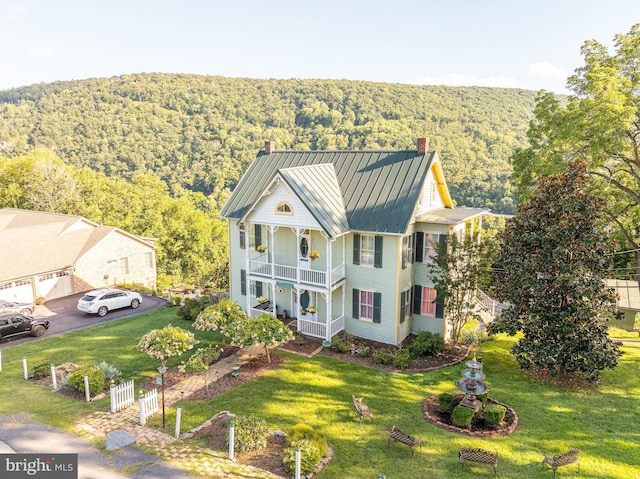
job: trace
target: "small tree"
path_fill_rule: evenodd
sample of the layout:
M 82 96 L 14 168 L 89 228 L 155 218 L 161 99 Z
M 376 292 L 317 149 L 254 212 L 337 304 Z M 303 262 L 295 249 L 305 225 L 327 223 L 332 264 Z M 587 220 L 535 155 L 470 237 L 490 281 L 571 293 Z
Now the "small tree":
M 193 333 L 180 328 L 169 325 L 160 330 L 153 330 L 143 336 L 137 346 L 138 350 L 144 352 L 148 355 L 161 360 L 161 368 L 158 369 L 163 375 L 166 370 L 166 363 L 168 358 L 179 355 L 193 348 L 198 342 L 194 337 Z M 162 427 L 165 428 L 165 399 L 164 395 L 165 387 L 163 379 L 162 386 Z
M 209 370 L 209 366 L 219 358 L 223 350 L 215 346 L 209 346 L 209 347 L 197 349 L 195 353 L 185 362 L 179 367 L 181 371 L 186 371 L 196 373 L 202 375 L 207 393 L 208 391 L 207 371 Z
M 188 350 L 192 349 L 198 342 L 194 337 L 193 333 L 180 328 L 169 325 L 160 330 L 153 330 L 143 336 L 137 346 L 137 350 L 141 351 L 150 356 L 161 360 L 161 366 L 165 369 L 168 358 L 180 355 Z
M 499 298 L 511 304 L 498 319 L 489 325 L 489 333 L 503 332 L 513 336 L 522 332 L 522 336 L 511 349 L 521 368 L 528 369 L 531 365 L 548 370 L 550 374 L 585 372 L 589 381 L 597 380 L 602 369 L 616 367 L 621 352 L 607 335 L 607 321 L 615 317 L 615 293 L 605 288 L 604 275 L 611 260 L 612 245 L 607 243 L 607 235 L 596 226 L 603 207 L 603 200 L 587 192 L 588 180 L 585 162 L 571 162 L 566 172 L 539 180 L 537 194 L 518 206 L 517 215 L 509 221 L 500 236 L 500 250 L 497 261 L 499 269 L 496 275 L 496 292 Z
M 236 304 L 230 300 L 224 300 L 213 306 L 208 307 L 201 313 L 193 324 L 197 330 L 217 330 L 224 336 L 227 343 L 233 345 L 242 347 L 260 344 L 264 346 L 267 359 L 271 363 L 270 349 L 293 339 L 293 332 L 279 320 L 268 313 L 262 313 L 256 318 L 251 318 Z
M 482 247 L 478 240 L 478 234 L 467 233 L 461 241 L 456 234 L 448 235 L 446 245 L 436 245 L 437 253 L 432 263 L 428 264 L 438 296 L 437 301 L 443 303 L 446 319 L 452 327 L 454 345 L 456 344 L 461 331 L 469 318 L 476 317 L 473 295 L 480 281 L 480 268 Z

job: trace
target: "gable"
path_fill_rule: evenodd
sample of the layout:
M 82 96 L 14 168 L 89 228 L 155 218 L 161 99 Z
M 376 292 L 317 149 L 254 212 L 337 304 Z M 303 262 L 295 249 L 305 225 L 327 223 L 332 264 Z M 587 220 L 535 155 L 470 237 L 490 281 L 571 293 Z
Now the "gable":
M 258 200 L 244 219 L 253 223 L 296 226 L 315 229 L 321 229 L 318 223 L 305 205 L 286 183 L 276 178 L 271 187 Z M 282 204 L 288 204 L 292 213 L 277 212 L 277 207 Z

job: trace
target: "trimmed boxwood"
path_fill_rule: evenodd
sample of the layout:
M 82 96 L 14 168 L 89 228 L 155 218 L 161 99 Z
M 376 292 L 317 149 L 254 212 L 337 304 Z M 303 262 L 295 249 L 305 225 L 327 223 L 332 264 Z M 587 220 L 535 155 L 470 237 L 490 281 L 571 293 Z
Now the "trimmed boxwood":
M 452 417 L 452 421 L 455 426 L 465 428 L 470 428 L 472 419 L 473 419 L 475 412 L 473 409 L 467 407 L 461 406 L 456 406 L 453 410 Z
M 504 418 L 506 413 L 506 409 L 504 406 L 496 404 L 488 404 L 483 411 L 483 416 L 486 422 L 491 425 L 495 426 L 501 423 Z
M 105 384 L 103 372 L 102 370 L 96 369 L 84 368 L 76 371 L 71 374 L 68 379 L 68 384 L 71 389 L 84 393 L 85 392 L 84 385 L 84 376 L 88 375 L 88 380 L 90 395 L 95 396 L 103 391 Z
M 328 446 L 325 438 L 310 425 L 302 423 L 299 423 L 293 426 L 287 435 L 287 444 L 303 439 L 306 439 L 313 443 L 317 448 L 321 457 L 325 456 L 327 454 Z
M 442 411 L 449 412 L 453 409 L 454 399 L 455 401 L 455 396 L 449 393 L 441 393 L 438 398 L 439 400 L 439 406 Z

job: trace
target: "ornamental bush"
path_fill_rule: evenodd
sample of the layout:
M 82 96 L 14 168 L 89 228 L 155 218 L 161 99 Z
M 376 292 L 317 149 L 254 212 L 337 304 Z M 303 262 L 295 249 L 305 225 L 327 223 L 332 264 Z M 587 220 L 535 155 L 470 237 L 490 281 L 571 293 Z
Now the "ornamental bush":
M 492 426 L 496 426 L 502 422 L 504 418 L 506 413 L 506 409 L 504 406 L 496 404 L 488 404 L 483 411 L 483 416 L 486 422 Z
M 292 427 L 292 428 L 287 435 L 287 443 L 289 444 L 296 441 L 304 439 L 311 441 L 317 448 L 321 457 L 325 456 L 327 454 L 328 446 L 324 437 L 309 425 L 303 423 L 299 423 Z
M 194 321 L 203 310 L 212 304 L 208 296 L 200 296 L 196 298 L 186 298 L 185 303 L 177 308 L 176 314 L 182 319 L 190 321 Z
M 386 348 L 381 348 L 375 350 L 372 355 L 374 363 L 379 364 L 386 365 L 391 364 L 394 359 L 393 352 Z
M 341 353 L 346 353 L 350 351 L 355 345 L 353 336 L 348 333 L 344 332 L 342 334 L 334 336 L 332 339 L 332 344 L 331 349 L 336 352 Z
M 411 366 L 413 362 L 413 358 L 408 348 L 404 348 L 398 350 L 395 354 L 394 362 L 394 366 L 400 369 L 405 369 Z
M 473 419 L 475 413 L 473 409 L 467 407 L 461 406 L 456 406 L 453 410 L 452 417 L 452 421 L 455 426 L 463 428 L 470 428 L 472 419 Z
M 455 401 L 455 396 L 449 393 L 443 393 L 438 396 L 439 402 L 439 406 L 442 411 L 449 412 L 453 409 L 454 399 Z
M 238 451 L 250 451 L 260 449 L 266 447 L 267 443 L 268 431 L 267 425 L 265 420 L 255 416 L 252 415 L 248 416 L 237 416 L 234 422 L 235 423 L 234 448 Z M 230 439 L 227 435 L 227 441 Z
M 84 376 L 88 376 L 89 391 L 91 396 L 95 396 L 103 391 L 105 383 L 103 373 L 101 370 L 95 369 L 84 368 L 75 371 L 69 376 L 67 384 L 73 390 L 85 393 Z
M 296 449 L 300 447 L 300 455 L 301 459 L 300 463 L 301 467 L 301 474 L 307 475 L 313 472 L 319 463 L 322 456 L 315 444 L 307 439 L 299 439 L 301 440 L 292 441 L 284 450 L 284 460 L 286 468 L 289 473 L 295 473 L 295 465 Z
M 100 370 L 103 375 L 103 379 L 105 383 L 109 383 L 113 380 L 114 382 L 119 383 L 122 377 L 122 372 L 112 365 L 107 363 L 106 361 L 102 361 L 102 362 L 96 365 L 92 366 L 91 370 Z
M 415 357 L 421 356 L 434 357 L 441 353 L 444 348 L 444 340 L 441 334 L 434 334 L 428 331 L 420 331 L 409 346 L 410 353 Z
M 34 379 L 41 379 L 50 375 L 51 373 L 51 363 L 49 362 L 38 363 L 33 369 L 33 373 L 32 374 Z

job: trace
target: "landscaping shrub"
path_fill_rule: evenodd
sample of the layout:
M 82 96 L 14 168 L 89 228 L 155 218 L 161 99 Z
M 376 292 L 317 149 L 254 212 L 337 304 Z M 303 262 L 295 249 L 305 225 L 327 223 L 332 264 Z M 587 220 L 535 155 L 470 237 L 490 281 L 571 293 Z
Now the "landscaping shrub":
M 41 379 L 50 375 L 51 373 L 51 363 L 47 362 L 43 362 L 38 364 L 34 366 L 32 375 L 34 379 Z
M 372 353 L 372 349 L 370 346 L 364 345 L 358 345 L 356 349 L 357 354 L 361 357 L 365 358 L 370 357 Z
M 354 341 L 353 336 L 348 333 L 344 332 L 342 334 L 334 336 L 332 339 L 332 344 L 331 349 L 336 352 L 341 353 L 346 353 L 351 351 L 354 346 Z
M 186 298 L 184 304 L 178 307 L 176 312 L 178 316 L 182 319 L 190 321 L 194 321 L 201 312 L 207 307 L 211 305 L 211 301 L 210 301 L 208 296 L 200 296 L 196 298 Z
M 68 386 L 73 390 L 84 393 L 84 376 L 87 375 L 88 379 L 90 395 L 95 396 L 103 391 L 105 382 L 103 372 L 98 369 L 90 369 L 84 368 L 76 371 L 71 374 L 68 379 Z
M 103 375 L 103 383 L 109 383 L 113 380 L 114 382 L 119 383 L 123 373 L 114 366 L 109 364 L 105 361 L 103 361 L 90 369 L 94 370 L 100 370 Z
M 295 464 L 296 450 L 299 446 L 301 459 L 300 463 L 302 475 L 307 475 L 313 472 L 319 463 L 322 456 L 316 446 L 310 441 L 306 439 L 301 439 L 296 441 L 292 441 L 284 450 L 284 460 L 288 473 L 295 473 Z
M 373 351 L 372 356 L 374 363 L 386 365 L 391 364 L 394 359 L 393 352 L 386 348 L 381 348 Z
M 441 334 L 433 334 L 433 333 L 426 331 L 421 331 L 410 344 L 409 349 L 411 353 L 414 357 L 423 356 L 432 357 L 436 356 L 442 352 L 444 348 L 444 340 Z
M 491 425 L 496 426 L 502 422 L 504 418 L 506 413 L 506 409 L 504 406 L 496 404 L 489 404 L 483 408 L 483 416 L 486 422 Z
M 395 354 L 394 362 L 394 366 L 400 369 L 405 369 L 411 366 L 413 362 L 413 358 L 408 348 L 404 348 L 398 350 Z
M 455 398 L 455 396 L 449 393 L 441 393 L 439 396 L 439 406 L 442 411 L 450 412 L 452 411 Z
M 452 421 L 455 426 L 465 428 L 470 428 L 471 422 L 475 413 L 473 409 L 462 406 L 456 406 L 453 410 L 452 417 Z
M 252 415 L 248 416 L 237 416 L 235 420 L 235 433 L 234 448 L 238 451 L 249 451 L 264 448 L 267 444 L 268 430 L 267 425 L 265 420 Z
M 478 395 L 476 395 L 476 399 L 482 402 L 483 406 L 487 404 L 488 394 L 488 392 L 483 393 Z
M 182 303 L 182 297 L 180 296 L 173 296 L 172 299 L 172 304 L 177 307 L 181 305 Z
M 303 423 L 299 423 L 292 428 L 287 435 L 287 443 L 289 444 L 296 441 L 304 439 L 308 440 L 315 445 L 320 453 L 321 458 L 327 454 L 328 446 L 324 437 L 309 425 Z
M 480 340 L 480 336 L 479 333 L 474 330 L 468 329 L 463 329 L 461 332 L 461 336 L 460 340 L 463 344 L 467 345 L 471 345 L 474 344 Z

